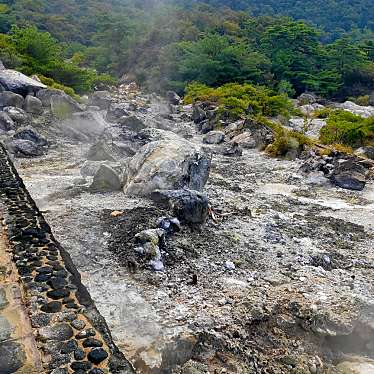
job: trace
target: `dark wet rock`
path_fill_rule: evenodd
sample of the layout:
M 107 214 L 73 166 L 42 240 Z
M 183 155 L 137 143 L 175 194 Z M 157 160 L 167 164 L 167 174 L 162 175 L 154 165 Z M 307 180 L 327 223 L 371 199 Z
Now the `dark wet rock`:
M 234 157 L 238 157 L 242 156 L 243 151 L 239 146 L 238 144 L 234 143 L 230 143 L 221 146 L 215 150 L 218 153 L 225 156 Z
M 204 143 L 209 144 L 219 144 L 223 142 L 224 140 L 225 135 L 223 132 L 219 131 L 210 131 L 204 136 L 203 141 Z
M 172 209 L 175 215 L 183 222 L 195 224 L 201 224 L 206 221 L 208 214 L 208 209 L 209 203 L 207 195 L 197 191 L 184 189 L 182 190 L 154 191 L 151 195 L 151 199 L 169 209 Z
M 51 274 L 37 274 L 35 278 L 35 282 L 44 282 L 48 280 L 51 276 Z
M 137 195 L 146 196 L 156 190 L 163 190 L 187 187 L 196 190 L 201 190 L 207 182 L 210 169 L 210 157 L 199 148 L 186 140 L 176 137 L 175 139 L 155 141 L 145 145 L 140 150 L 129 162 L 128 177 L 125 188 L 125 192 L 131 195 Z
M 37 92 L 42 89 L 46 88 L 46 86 L 40 82 L 29 77 L 21 73 L 14 70 L 8 69 L 0 70 L 0 85 L 6 89 L 6 90 L 11 91 L 20 95 L 24 97 L 29 94 Z
M 66 280 L 64 278 L 60 277 L 52 277 L 54 278 L 50 278 L 47 283 L 49 285 L 54 289 L 59 289 L 64 287 L 68 284 Z
M 123 117 L 118 120 L 119 123 L 123 126 L 134 132 L 138 132 L 145 129 L 147 127 L 142 120 L 135 116 L 129 116 L 127 117 Z
M 101 341 L 94 338 L 88 338 L 83 341 L 83 347 L 87 348 L 88 347 L 102 347 L 103 343 Z
M 35 157 L 42 156 L 44 153 L 44 148 L 38 145 L 31 141 L 22 139 L 17 139 L 13 140 L 7 144 L 8 150 L 16 156 L 21 158 L 24 157 L 26 158 L 31 157 Z
M 94 329 L 90 328 L 89 329 L 81 331 L 77 334 L 76 333 L 76 338 L 79 339 L 84 339 L 90 337 L 92 337 L 96 335 L 96 331 Z
M 0 131 L 9 132 L 7 131 L 13 130 L 15 126 L 14 122 L 10 116 L 5 112 L 0 112 Z
M 47 340 L 60 341 L 64 341 L 69 339 L 73 337 L 73 330 L 68 323 L 60 323 L 52 326 L 49 326 L 43 327 L 39 329 L 39 333 L 40 339 L 45 341 Z
M 39 115 L 43 113 L 43 106 L 41 100 L 36 97 L 29 95 L 27 96 L 26 96 L 23 107 L 24 110 L 28 113 Z
M 55 301 L 54 301 L 43 305 L 41 308 L 42 311 L 46 313 L 55 313 L 61 311 L 62 306 L 61 302 Z
M 85 372 L 93 367 L 92 363 L 87 361 L 77 361 L 72 363 L 71 362 L 70 368 L 76 371 L 81 370 Z
M 30 119 L 29 116 L 23 109 L 11 106 L 8 106 L 3 109 L 4 112 L 8 114 L 9 117 L 13 120 L 15 124 L 20 125 L 26 125 L 28 124 Z
M 88 360 L 95 364 L 98 364 L 108 358 L 108 354 L 104 349 L 100 348 L 95 348 L 91 350 L 88 355 Z
M 11 341 L 0 343 L 0 373 L 5 374 L 9 374 L 14 373 L 23 366 L 26 360 L 26 355 L 23 346 L 19 343 Z
M 84 359 L 86 355 L 85 351 L 79 348 L 74 351 L 74 359 L 78 361 L 80 361 Z
M 17 131 L 14 135 L 14 139 L 21 139 L 31 141 L 37 145 L 40 146 L 45 146 L 48 144 L 47 140 L 43 137 L 34 129 L 30 126 L 27 127 L 23 128 L 22 128 Z
M 57 289 L 55 290 L 54 290 L 47 292 L 47 296 L 50 298 L 54 300 L 58 300 L 68 296 L 70 295 L 70 291 L 66 289 Z
M 89 374 L 104 374 L 104 371 L 103 370 L 98 368 L 95 368 L 91 370 L 90 369 Z
M 366 171 L 365 167 L 356 160 L 352 159 L 347 160 L 339 160 L 332 174 L 331 179 L 332 183 L 333 183 L 339 187 L 346 189 L 355 190 L 363 190 L 366 184 Z
M 74 340 L 69 340 L 68 342 L 64 343 L 61 349 L 61 353 L 64 354 L 66 354 L 74 352 L 78 349 L 78 345 L 76 341 Z
M 92 94 L 92 95 L 89 102 L 90 106 L 95 106 L 99 108 L 104 110 L 109 108 L 111 104 L 111 96 L 109 92 L 107 91 L 97 91 Z
M 49 314 L 43 313 L 37 313 L 30 316 L 32 327 L 37 328 L 43 327 L 47 326 L 50 322 L 52 318 L 53 317 Z
M 93 192 L 101 192 L 116 191 L 120 191 L 122 188 L 121 178 L 113 168 L 105 164 L 101 164 L 95 175 L 92 183 L 89 189 Z
M 37 269 L 37 271 L 38 273 L 43 274 L 49 274 L 53 272 L 53 268 L 49 266 L 44 266 Z
M 111 148 L 105 143 L 101 141 L 91 146 L 86 155 L 87 160 L 92 161 L 109 161 L 113 162 L 116 161 L 113 155 Z

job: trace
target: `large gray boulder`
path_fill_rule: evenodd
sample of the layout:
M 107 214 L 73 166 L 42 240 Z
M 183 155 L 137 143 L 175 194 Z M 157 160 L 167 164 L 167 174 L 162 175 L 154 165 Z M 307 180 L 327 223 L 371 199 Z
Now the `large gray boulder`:
M 274 132 L 272 128 L 264 124 L 251 119 L 249 119 L 245 121 L 244 126 L 246 130 L 250 132 L 250 134 L 254 140 L 257 148 L 263 149 L 274 141 Z
M 373 116 L 374 116 L 374 107 L 372 106 L 361 106 L 350 101 L 346 101 L 346 102 L 334 105 L 338 108 L 340 108 L 350 112 L 353 114 L 366 118 Z
M 8 69 L 0 70 L 0 86 L 2 86 L 4 90 L 11 91 L 24 97 L 30 94 L 34 94 L 42 89 L 47 88 L 47 86 L 38 81 L 31 78 L 21 73 L 14 70 Z
M 50 104 L 52 113 L 58 118 L 62 119 L 71 118 L 74 113 L 81 112 L 83 111 L 83 107 L 67 94 L 58 94 L 60 95 L 55 94 L 50 97 Z
M 204 136 L 203 141 L 204 143 L 209 144 L 219 144 L 223 142 L 225 137 L 225 135 L 223 132 L 219 131 L 210 131 Z
M 5 92 L 0 92 L 0 108 L 9 107 L 9 106 L 14 107 L 22 108 L 24 104 L 24 99 L 21 95 L 14 93 L 10 91 L 3 91 Z
M 162 205 L 168 209 L 172 209 L 175 216 L 182 222 L 196 224 L 201 224 L 205 222 L 208 216 L 209 202 L 207 195 L 198 191 L 195 191 L 187 189 L 182 189 L 178 190 L 168 190 L 164 191 L 156 190 L 150 196 L 152 200 Z
M 175 105 L 179 105 L 181 102 L 182 101 L 181 98 L 176 92 L 172 91 L 168 91 L 166 95 L 168 100 L 170 104 Z
M 99 142 L 91 146 L 87 153 L 86 158 L 87 156 L 87 160 L 94 161 L 116 161 L 113 155 L 111 150 L 107 144 L 103 142 L 99 141 Z
M 29 116 L 23 109 L 15 107 L 6 107 L 2 110 L 18 125 L 24 125 L 28 123 L 30 119 Z
M 36 97 L 41 100 L 43 107 L 50 109 L 51 105 L 51 97 L 55 95 L 66 95 L 62 90 L 47 88 L 48 89 L 43 89 L 37 92 Z
M 4 132 L 10 131 L 11 130 L 15 128 L 14 122 L 10 116 L 5 112 L 0 112 L 0 130 Z
M 230 143 L 234 144 L 238 144 L 241 148 L 248 149 L 252 149 L 256 147 L 256 141 L 248 131 L 246 131 L 234 137 L 230 140 Z
M 92 192 L 100 192 L 119 191 L 122 189 L 122 185 L 120 176 L 117 173 L 111 166 L 105 164 L 101 164 L 95 175 L 92 183 L 90 187 Z
M 114 123 L 118 123 L 119 120 L 124 117 L 128 117 L 130 115 L 127 108 L 122 104 L 112 104 L 108 110 L 107 112 L 106 119 L 109 122 Z
M 210 164 L 210 158 L 197 146 L 183 139 L 177 137 L 172 140 L 161 140 L 149 143 L 143 146 L 140 150 L 129 162 L 128 179 L 124 189 L 125 193 L 132 195 L 146 196 L 156 190 L 164 190 L 177 189 L 185 187 L 196 190 L 202 190 L 209 176 Z
M 39 115 L 43 113 L 43 106 L 41 100 L 36 97 L 29 95 L 27 95 L 25 99 L 23 109 L 28 113 Z

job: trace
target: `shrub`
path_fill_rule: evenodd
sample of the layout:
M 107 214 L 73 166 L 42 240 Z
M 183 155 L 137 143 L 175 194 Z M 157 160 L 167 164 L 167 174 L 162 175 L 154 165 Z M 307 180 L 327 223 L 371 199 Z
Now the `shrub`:
M 325 144 L 333 144 L 338 143 L 355 148 L 360 146 L 372 144 L 374 139 L 374 116 L 366 119 L 343 110 L 338 110 L 333 112 L 332 112 L 328 118 L 326 126 L 321 129 L 320 136 L 320 140 Z
M 289 117 L 293 110 L 292 102 L 284 94 L 276 94 L 270 89 L 260 86 L 256 86 L 249 84 L 245 84 L 241 85 L 236 83 L 229 83 L 217 88 L 212 88 L 200 83 L 193 83 L 187 86 L 186 93 L 184 100 L 187 104 L 199 101 L 216 103 L 219 107 L 220 113 L 232 118 L 243 118 L 249 116 L 255 116 L 259 115 L 272 117 L 273 116 L 281 115 Z
M 37 75 L 41 82 L 51 88 L 58 89 L 63 91 L 70 96 L 79 101 L 81 99 L 80 98 L 71 87 L 68 87 L 56 82 L 51 78 L 48 78 L 42 75 L 38 74 Z
M 363 96 L 353 97 L 349 97 L 348 100 L 353 102 L 357 104 L 357 105 L 364 106 L 369 106 L 369 95 L 365 95 Z

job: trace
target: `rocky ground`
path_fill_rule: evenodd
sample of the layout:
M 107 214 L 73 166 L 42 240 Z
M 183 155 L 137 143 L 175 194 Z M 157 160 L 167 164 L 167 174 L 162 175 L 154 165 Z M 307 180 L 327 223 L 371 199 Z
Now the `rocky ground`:
M 101 314 L 105 317 L 116 344 L 140 373 L 176 373 L 189 374 L 212 373 L 374 373 L 374 306 L 373 302 L 374 280 L 374 183 L 369 180 L 362 191 L 353 191 L 334 187 L 323 175 L 306 175 L 301 172 L 302 160 L 290 161 L 274 159 L 255 149 L 244 149 L 241 156 L 223 156 L 219 145 L 205 143 L 204 150 L 212 156 L 210 175 L 204 190 L 209 197 L 211 210 L 207 222 L 202 226 L 182 224 L 180 231 L 168 236 L 161 249 L 164 271 L 155 271 L 151 266 L 137 261 L 133 243 L 134 236 L 143 230 L 157 227 L 159 218 L 170 214 L 169 210 L 144 197 L 132 197 L 122 192 L 94 192 L 89 188 L 90 176 L 82 180 L 81 170 L 92 142 L 61 136 L 61 131 L 45 121 L 34 120 L 34 128 L 52 144 L 46 155 L 30 159 L 16 158 L 16 166 L 30 193 L 52 228 L 56 237 L 69 252 Z M 129 104 L 127 116 L 136 114 L 147 127 L 161 128 L 173 137 L 178 133 L 200 148 L 204 137 L 197 133 L 191 120 L 192 108 L 169 106 L 159 98 L 119 92 L 111 101 Z M 96 120 L 104 126 L 113 143 L 122 127 L 106 124 L 104 110 L 95 112 Z M 117 148 L 123 149 L 134 145 L 117 142 Z

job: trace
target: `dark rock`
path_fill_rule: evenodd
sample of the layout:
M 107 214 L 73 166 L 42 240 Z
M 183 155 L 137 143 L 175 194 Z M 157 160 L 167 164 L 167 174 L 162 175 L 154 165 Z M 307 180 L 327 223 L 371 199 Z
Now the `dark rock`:
M 216 148 L 216 152 L 222 155 L 232 157 L 238 157 L 242 156 L 243 151 L 239 146 L 238 144 L 234 143 L 230 143 L 226 145 L 224 145 L 222 146 L 217 149 Z
M 36 271 L 41 274 L 51 274 L 53 272 L 53 268 L 49 266 L 45 266 L 38 268 Z
M 168 91 L 166 94 L 168 102 L 173 105 L 178 105 L 180 104 L 182 100 L 181 98 L 176 92 L 172 91 Z
M 80 361 L 84 359 L 86 355 L 84 350 L 83 350 L 79 348 L 78 349 L 74 351 L 74 359 L 78 361 Z
M 62 305 L 62 303 L 57 301 L 53 301 L 43 305 L 41 308 L 42 311 L 46 313 L 56 313 L 60 311 L 61 311 Z
M 118 120 L 119 123 L 130 130 L 135 132 L 139 132 L 147 127 L 142 120 L 135 116 L 130 116 L 126 117 L 123 117 Z
M 39 331 L 39 336 L 41 340 L 45 341 L 49 340 L 58 341 L 63 341 L 68 340 L 73 337 L 73 330 L 69 324 L 65 323 L 60 323 L 52 326 L 48 326 L 40 328 Z
M 124 106 L 116 104 L 114 105 L 112 104 L 109 109 L 106 116 L 106 120 L 109 122 L 113 123 L 117 123 L 121 118 L 126 117 L 130 115 L 128 111 Z
M 76 333 L 76 338 L 79 339 L 84 339 L 90 337 L 92 337 L 96 335 L 96 331 L 94 329 L 90 328 L 89 329 L 81 331 L 77 334 Z
M 48 143 L 46 139 L 44 138 L 35 130 L 31 127 L 29 126 L 18 130 L 13 137 L 16 139 L 21 139 L 31 141 L 37 145 L 40 146 L 46 146 Z
M 15 128 L 14 122 L 10 116 L 5 112 L 0 112 L 0 130 L 6 132 L 11 130 Z
M 201 224 L 206 221 L 208 214 L 208 208 L 209 204 L 208 197 L 204 194 L 200 192 L 191 190 L 184 189 L 182 190 L 178 190 L 156 191 L 151 194 L 151 199 L 169 209 L 172 209 L 175 215 L 183 222 L 195 224 Z
M 24 103 L 24 99 L 22 96 L 15 93 L 8 91 L 4 91 L 6 92 L 0 92 L 0 108 L 9 107 L 13 107 L 22 108 Z
M 31 321 L 32 327 L 37 328 L 43 327 L 47 326 L 50 322 L 52 318 L 50 314 L 42 313 L 39 313 L 31 315 Z
M 101 109 L 105 110 L 109 108 L 111 104 L 111 96 L 109 92 L 107 91 L 97 91 L 92 94 L 89 103 L 92 106 L 100 107 L 98 108 Z
M 19 343 L 11 341 L 0 343 L 0 373 L 5 374 L 9 374 L 14 373 L 23 366 L 26 360 L 26 355 L 22 345 Z
M 205 122 L 200 123 L 201 126 L 200 127 L 198 130 L 203 134 L 205 134 L 209 133 L 209 132 L 214 130 L 214 123 L 208 120 L 203 121 Z
M 6 69 L 4 70 L 0 70 L 0 85 L 3 86 L 6 90 L 11 91 L 20 95 L 24 97 L 29 94 L 37 92 L 42 89 L 47 87 L 45 85 L 31 78 L 30 78 L 23 74 L 14 70 Z
M 96 348 L 92 350 L 91 350 L 88 355 L 88 360 L 95 364 L 98 364 L 105 360 L 108 356 L 108 354 L 104 349 L 100 348 Z
M 207 115 L 205 111 L 202 109 L 200 105 L 196 104 L 193 107 L 193 109 L 192 118 L 195 123 L 198 124 L 207 119 Z
M 55 300 L 61 299 L 70 295 L 70 291 L 66 289 L 57 289 L 47 292 L 47 296 L 52 299 Z
M 43 106 L 41 100 L 33 96 L 29 95 L 25 98 L 23 109 L 28 113 L 39 115 L 43 113 Z
M 267 125 L 252 119 L 249 119 L 245 121 L 244 126 L 250 133 L 251 137 L 253 138 L 257 148 L 262 149 L 263 149 L 270 144 L 274 142 L 274 133 L 273 129 L 268 126 Z
M 86 371 L 92 368 L 92 363 L 87 361 L 77 361 L 75 362 L 74 362 L 70 365 L 71 369 L 76 370 L 74 371 L 81 370 Z
M 52 279 L 51 277 L 47 283 L 54 289 L 59 289 L 64 287 L 67 285 L 67 281 L 64 278 L 60 277 L 53 277 Z
M 69 340 L 68 342 L 64 343 L 61 349 L 61 353 L 64 354 L 66 354 L 74 352 L 78 349 L 78 345 L 76 341 L 74 340 Z
M 94 338 L 88 338 L 83 341 L 83 347 L 87 348 L 88 347 L 102 347 L 103 343 L 100 341 Z
M 350 159 L 348 160 L 339 160 L 335 167 L 335 168 L 330 179 L 336 185 L 341 188 L 353 190 L 357 190 L 362 191 L 366 184 L 366 175 L 365 177 L 366 170 L 364 166 L 360 164 L 357 160 Z
M 8 143 L 7 146 L 8 150 L 17 157 L 21 157 L 20 158 L 24 157 L 26 158 L 42 156 L 44 153 L 44 148 L 40 146 L 39 146 L 33 142 L 28 140 L 19 139 L 15 139 Z
M 76 330 L 83 330 L 86 325 L 86 322 L 82 320 L 76 319 L 72 321 L 71 324 Z
M 104 371 L 98 368 L 95 368 L 91 370 L 90 369 L 89 374 L 104 374 Z

